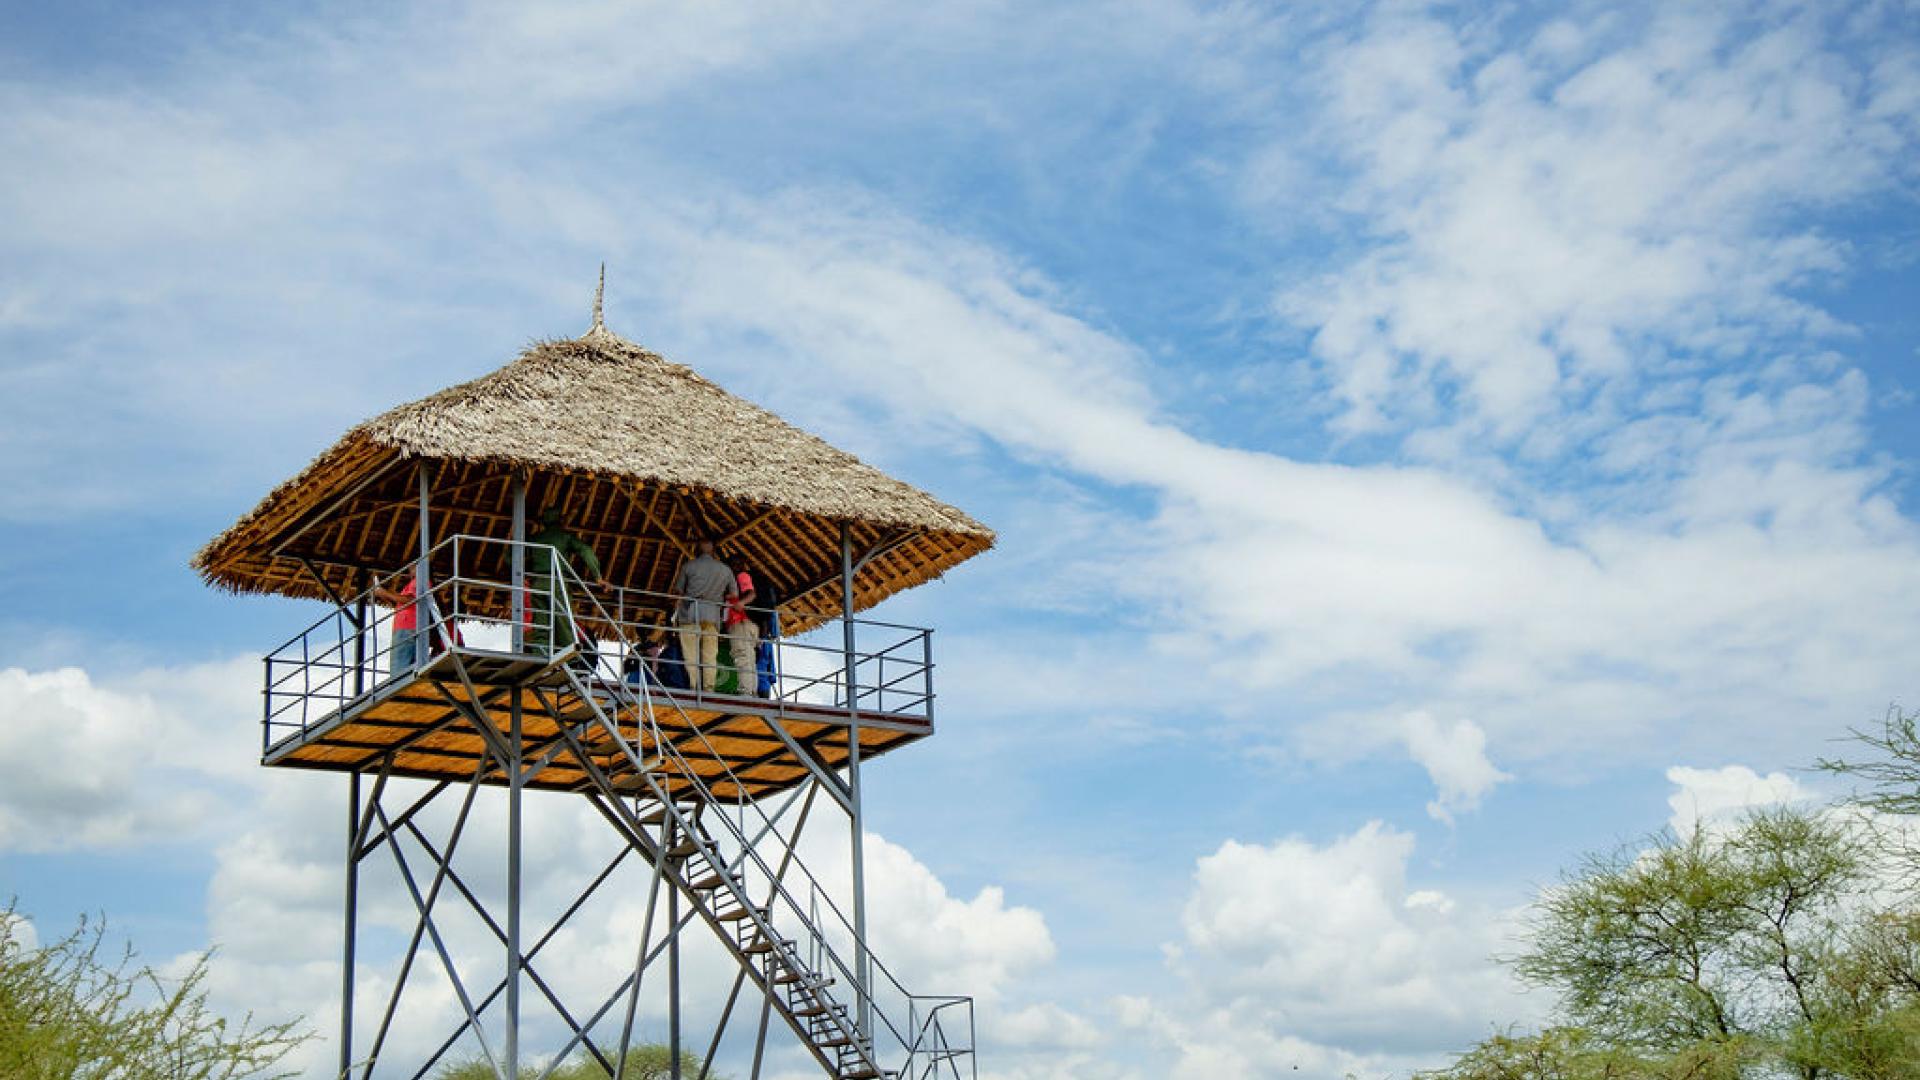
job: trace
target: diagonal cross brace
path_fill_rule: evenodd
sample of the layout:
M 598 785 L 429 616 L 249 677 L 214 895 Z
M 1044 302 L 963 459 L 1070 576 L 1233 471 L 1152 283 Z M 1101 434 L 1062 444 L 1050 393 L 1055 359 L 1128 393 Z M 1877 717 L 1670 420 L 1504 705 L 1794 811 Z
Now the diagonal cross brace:
M 444 859 L 428 839 L 417 827 L 410 823 L 405 827 L 436 866 L 444 868 L 448 879 L 503 946 L 508 942 L 507 934 L 451 866 L 450 858 Z M 520 956 L 521 968 L 546 998 L 563 1021 L 580 1036 L 589 1051 L 611 1074 L 612 1064 L 594 1043 L 581 1030 L 573 1016 L 530 962 L 530 953 Z
M 419 917 L 389 1003 L 368 1058 L 363 1080 L 369 1077 L 389 1031 L 423 934 L 429 936 L 470 1019 L 475 1018 L 472 1006 L 432 918 L 432 910 L 446 876 L 445 867 L 437 871 L 425 899 L 421 897 L 417 884 L 395 839 L 390 821 L 376 803 L 373 812 L 385 830 L 387 847 L 392 854 L 417 910 Z M 462 834 L 474 799 L 487 766 L 484 756 L 468 789 L 449 835 L 447 849 L 450 854 L 457 845 Z M 497 1075 L 502 1071 L 482 1033 L 476 1031 L 484 1054 Z

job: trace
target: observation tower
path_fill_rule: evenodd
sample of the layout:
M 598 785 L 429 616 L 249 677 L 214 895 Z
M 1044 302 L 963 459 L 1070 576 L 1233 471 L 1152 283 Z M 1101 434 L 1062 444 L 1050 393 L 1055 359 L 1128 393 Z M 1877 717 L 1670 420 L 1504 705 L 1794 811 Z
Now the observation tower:
M 684 1050 L 712 1059 L 734 1021 L 737 1047 L 756 1017 L 752 1077 L 784 1027 L 831 1078 L 974 1076 L 972 999 L 908 992 L 867 946 L 861 772 L 874 759 L 934 733 L 932 631 L 855 617 L 892 594 L 930 580 L 993 545 L 993 532 L 966 515 L 607 330 L 596 294 L 592 325 L 580 338 L 538 343 L 495 372 L 386 412 L 357 426 L 196 554 L 194 567 L 218 588 L 321 600 L 327 612 L 265 656 L 262 764 L 345 774 L 340 1077 L 427 1077 L 457 1054 L 483 1057 L 504 1080 L 522 1077 L 521 1053 L 590 1057 L 622 1076 L 642 993 L 663 994 L 675 1077 Z M 704 539 L 752 569 L 774 638 L 774 664 L 733 661 L 734 677 L 707 691 L 649 651 L 673 635 L 676 573 Z M 524 808 L 529 800 L 583 799 L 605 821 L 614 855 L 560 910 L 526 911 Z M 625 978 L 571 1002 L 540 972 L 541 951 L 597 893 L 647 897 L 639 939 L 605 943 Z M 364 903 L 406 910 L 412 928 L 395 970 L 380 970 L 382 1009 L 355 1006 Z M 713 937 L 733 964 L 732 991 L 716 1020 L 683 1017 L 681 946 L 691 934 Z M 438 1050 L 401 1059 L 394 1033 L 403 1000 L 429 968 L 460 1009 Z M 799 856 L 800 838 L 818 809 L 844 816 L 851 880 L 821 881 Z M 443 932 L 450 910 L 486 928 L 491 961 L 459 955 Z M 523 1011 L 531 1005 L 566 1044 L 530 1047 L 522 1041 Z M 487 829 L 503 862 L 473 867 L 474 833 Z M 472 813 L 478 800 L 505 799 L 504 815 Z M 373 859 L 388 890 L 374 898 Z

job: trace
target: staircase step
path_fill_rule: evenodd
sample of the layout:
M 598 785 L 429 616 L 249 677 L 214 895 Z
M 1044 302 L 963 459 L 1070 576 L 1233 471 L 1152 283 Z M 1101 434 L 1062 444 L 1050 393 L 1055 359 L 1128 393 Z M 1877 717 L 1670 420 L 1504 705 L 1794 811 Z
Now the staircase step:
M 814 1040 L 815 1045 L 824 1048 L 850 1046 L 854 1044 L 855 1040 L 852 1036 L 841 1034 L 834 1034 L 827 1038 Z
M 670 814 L 668 808 L 662 807 L 642 816 L 639 820 L 642 825 L 656 825 L 660 824 L 669 818 Z
M 898 1074 L 893 1071 L 877 1069 L 869 1065 L 859 1064 L 837 1074 L 843 1080 L 890 1080 Z
M 739 880 L 737 876 L 729 873 L 725 874 L 717 872 L 702 877 L 689 883 L 689 888 L 694 891 L 705 891 L 716 888 L 731 879 L 737 882 Z
M 817 990 L 830 986 L 834 983 L 834 979 L 812 972 L 799 972 L 787 971 L 773 977 L 772 982 L 777 985 L 799 983 L 810 989 Z
M 713 917 L 719 921 L 728 922 L 748 919 L 751 914 L 757 913 L 764 919 L 767 915 L 767 910 L 760 908 L 735 907 L 718 913 Z
M 780 939 L 776 942 L 763 937 L 753 939 L 742 947 L 742 952 L 751 955 L 755 955 L 769 952 L 775 949 L 776 945 L 783 949 L 791 948 L 794 944 L 792 940 Z
M 689 839 L 681 841 L 666 850 L 667 858 L 682 859 L 701 852 L 701 847 L 697 842 Z

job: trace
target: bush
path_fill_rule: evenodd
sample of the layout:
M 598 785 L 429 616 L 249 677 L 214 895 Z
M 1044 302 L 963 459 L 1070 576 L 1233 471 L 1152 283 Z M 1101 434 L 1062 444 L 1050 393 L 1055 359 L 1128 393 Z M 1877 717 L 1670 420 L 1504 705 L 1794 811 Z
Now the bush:
M 296 1033 L 294 1022 L 255 1028 L 250 1014 L 235 1027 L 207 1010 L 204 986 L 210 953 L 199 956 L 184 976 L 171 980 L 147 966 L 136 967 L 131 947 L 112 963 L 102 958 L 104 923 L 82 920 L 76 929 L 54 942 L 34 948 L 22 938 L 24 921 L 10 904 L 0 911 L 0 1075 L 12 1080 L 223 1080 L 292 1075 L 268 1072 L 309 1035 Z
M 659 1043 L 633 1044 L 629 1049 L 621 1080 L 669 1080 L 672 1059 L 668 1046 Z M 496 1074 L 484 1058 L 470 1058 L 444 1066 L 435 1074 L 435 1080 L 496 1080 Z M 553 1073 L 552 1080 L 610 1080 L 610 1072 L 590 1055 L 583 1055 L 565 1063 Z M 697 1080 L 703 1063 L 697 1055 L 683 1051 L 680 1058 L 683 1080 Z M 533 1080 L 541 1075 L 544 1063 L 522 1062 L 519 1072 L 523 1080 Z M 727 1080 L 719 1074 L 710 1073 L 707 1080 Z

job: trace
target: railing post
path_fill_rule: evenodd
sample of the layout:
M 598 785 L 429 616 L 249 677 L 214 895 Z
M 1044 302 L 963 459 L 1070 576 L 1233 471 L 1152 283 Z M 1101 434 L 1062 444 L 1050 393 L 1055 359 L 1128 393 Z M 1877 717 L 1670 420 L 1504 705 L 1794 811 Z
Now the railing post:
M 271 731 L 273 724 L 273 674 L 274 660 L 270 654 L 264 662 L 264 679 L 262 689 L 262 757 L 264 758 L 271 744 Z
M 527 482 L 524 472 L 516 471 L 511 484 L 512 511 L 510 560 L 511 614 L 511 651 L 517 655 L 523 653 L 526 615 L 525 572 L 526 507 Z
M 369 632 L 369 604 L 365 580 L 356 602 L 354 622 L 355 626 L 353 696 L 357 699 L 365 690 L 366 637 Z M 361 578 L 368 576 L 363 573 Z
M 414 579 L 415 641 L 421 643 L 421 635 L 430 634 L 434 628 L 430 574 L 430 529 L 429 496 L 430 481 L 426 462 L 422 460 L 416 467 L 419 527 L 418 558 Z M 413 649 L 413 666 L 418 667 L 422 651 L 430 651 L 430 637 L 425 648 L 417 643 Z
M 446 642 L 449 649 L 452 647 L 458 621 L 461 615 L 460 591 L 462 582 L 461 554 L 463 545 L 463 537 L 455 535 L 451 540 L 451 573 L 447 583 L 449 590 Z
M 931 628 L 922 629 L 923 657 L 923 675 L 924 697 L 923 705 L 926 722 L 931 726 L 934 720 L 933 660 L 931 639 L 933 634 Z
M 309 635 L 302 635 L 302 691 L 301 726 L 303 735 L 309 724 L 309 710 L 311 705 L 312 687 L 312 664 Z

